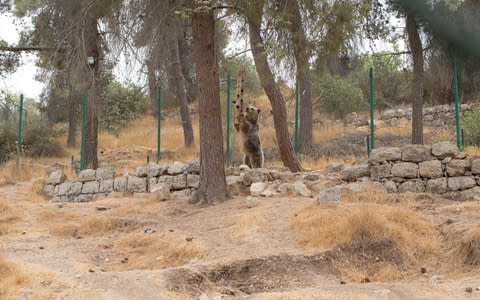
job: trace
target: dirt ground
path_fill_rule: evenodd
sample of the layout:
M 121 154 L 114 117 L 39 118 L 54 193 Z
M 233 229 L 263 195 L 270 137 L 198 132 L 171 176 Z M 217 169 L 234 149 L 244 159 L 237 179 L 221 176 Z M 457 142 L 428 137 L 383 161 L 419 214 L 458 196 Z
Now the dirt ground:
M 472 261 L 469 267 L 452 268 L 447 250 L 439 252 L 435 261 L 413 266 L 398 280 L 374 280 L 376 275 L 369 272 L 377 266 L 402 265 L 401 252 L 393 240 L 368 240 L 337 247 L 318 245 L 314 247 L 302 243 L 298 231 L 294 230 L 295 218 L 303 218 L 306 211 L 317 209 L 316 199 L 299 197 L 275 198 L 261 198 L 257 206 L 247 209 L 244 196 L 237 196 L 224 203 L 207 207 L 189 206 L 184 198 L 175 197 L 162 203 L 152 198 L 117 195 L 87 203 L 50 203 L 45 199 L 32 198 L 32 182 L 24 182 L 0 187 L 0 196 L 9 207 L 9 213 L 15 215 L 0 232 L 1 250 L 5 260 L 16 265 L 23 278 L 14 292 L 5 295 L 14 299 L 268 299 L 480 299 L 480 274 L 477 261 Z M 462 232 L 480 223 L 480 204 L 476 202 L 458 202 L 447 198 L 413 194 L 395 198 L 397 202 L 406 201 L 433 223 L 440 236 L 450 236 L 455 232 Z M 333 210 L 350 209 L 359 204 L 351 202 L 325 208 Z M 354 270 L 357 276 L 349 276 L 347 271 Z M 398 205 L 393 201 L 382 205 Z

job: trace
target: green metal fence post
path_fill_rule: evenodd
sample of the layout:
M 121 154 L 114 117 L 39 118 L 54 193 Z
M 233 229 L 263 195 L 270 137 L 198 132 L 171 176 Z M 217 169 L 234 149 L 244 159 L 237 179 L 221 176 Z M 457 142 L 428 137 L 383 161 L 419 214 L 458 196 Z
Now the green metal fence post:
M 370 135 L 367 135 L 366 137 L 367 147 L 367 152 L 369 158 L 370 156 L 370 150 L 371 152 L 370 145 Z
M 72 155 L 71 158 L 71 169 L 73 173 L 74 171 L 74 155 Z
M 456 120 L 456 124 L 457 142 L 457 146 L 460 151 L 462 150 L 461 141 L 460 117 L 459 114 L 459 101 L 458 88 L 457 71 L 456 56 L 453 56 L 453 65 L 454 79 L 453 77 L 454 83 L 454 94 L 455 100 Z
M 296 86 L 295 95 L 296 99 L 295 104 L 295 132 L 294 134 L 295 138 L 294 142 L 295 140 L 294 146 L 295 154 L 298 154 L 298 119 L 299 101 L 299 83 L 297 79 Z
M 17 140 L 16 159 L 16 166 L 18 169 L 19 165 L 19 159 L 21 143 L 21 136 L 22 122 L 23 104 L 23 94 L 21 94 L 20 97 L 20 101 L 19 118 L 18 125 Z
M 227 76 L 227 102 L 226 123 L 226 166 L 229 167 L 230 165 L 231 158 L 230 145 L 230 130 L 231 100 L 231 77 L 229 73 Z
M 158 87 L 158 100 L 157 119 L 157 163 L 159 162 L 160 158 L 160 153 L 161 134 L 161 100 L 162 92 L 161 87 Z
M 82 101 L 82 115 L 81 134 L 81 140 L 80 159 L 80 170 L 83 170 L 84 166 L 84 162 L 85 142 L 85 133 L 86 105 L 86 96 L 87 95 L 83 94 Z
M 370 142 L 370 149 L 374 149 L 375 147 L 375 135 L 374 116 L 374 90 L 373 71 L 373 67 L 371 67 L 369 76 L 370 80 L 370 114 L 371 120 L 370 125 L 371 129 L 370 136 L 371 141 Z

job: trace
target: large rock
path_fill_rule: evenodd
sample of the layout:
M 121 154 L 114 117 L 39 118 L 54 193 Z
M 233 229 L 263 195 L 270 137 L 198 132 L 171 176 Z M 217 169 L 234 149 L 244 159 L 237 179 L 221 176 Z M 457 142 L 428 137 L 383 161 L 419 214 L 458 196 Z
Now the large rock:
M 329 188 L 323 188 L 319 190 L 318 199 L 318 203 L 321 204 L 337 204 L 341 202 L 342 196 L 342 192 L 340 187 L 331 187 Z
M 426 178 L 435 178 L 442 177 L 443 175 L 442 163 L 438 160 L 429 160 L 431 161 L 426 161 L 419 164 L 419 172 L 421 177 Z
M 293 187 L 297 193 L 299 195 L 305 197 L 309 197 L 311 196 L 311 192 L 304 183 L 300 182 L 295 182 L 293 185 Z
M 414 178 L 418 177 L 418 165 L 414 163 L 406 162 L 400 162 L 395 164 L 394 164 L 391 171 L 393 176 L 396 177 L 410 178 Z
M 136 177 L 141 177 L 141 178 L 149 176 L 148 175 L 148 167 L 144 166 L 141 166 L 136 168 Z
M 340 163 L 329 163 L 324 169 L 326 173 L 330 173 L 339 172 L 344 168 L 344 165 Z
M 63 182 L 65 183 L 60 184 L 58 190 L 58 192 L 56 194 L 60 196 L 68 195 L 70 191 L 71 187 L 71 183 L 69 182 Z
M 459 177 L 449 177 L 447 180 L 448 184 L 448 188 L 452 191 L 458 191 L 463 190 L 474 187 L 476 184 L 476 182 L 474 178 L 470 176 L 461 176 Z
M 471 164 L 471 168 L 472 174 L 477 175 L 479 175 L 480 173 L 480 158 L 476 158 L 478 159 L 473 159 Z
M 458 148 L 452 144 L 448 142 L 439 142 L 441 143 L 437 143 L 432 146 L 432 154 L 437 157 L 441 159 L 448 157 L 454 158 L 459 152 Z
M 200 184 L 200 176 L 195 174 L 188 174 L 187 177 L 187 185 L 189 188 L 193 188 L 198 189 Z
M 370 178 L 377 181 L 381 179 L 390 177 L 391 173 L 391 169 L 392 167 L 390 163 L 386 162 L 382 163 L 375 164 L 370 166 Z
M 91 194 L 81 194 L 74 198 L 74 201 L 77 202 L 88 202 L 94 199 L 95 197 L 95 195 Z
M 384 185 L 387 193 L 396 193 L 398 189 L 396 183 L 393 181 L 386 181 Z
M 357 166 L 352 166 L 346 167 L 342 170 L 340 174 L 342 179 L 346 181 L 353 181 L 358 179 L 359 178 L 369 176 L 369 166 L 367 165 L 359 165 Z
M 176 161 L 171 165 L 169 166 L 168 170 L 168 174 L 171 175 L 176 175 L 184 173 L 187 169 L 187 165 L 186 164 L 181 162 Z
M 113 191 L 114 184 L 114 180 L 112 179 L 106 179 L 108 180 L 104 180 L 100 181 L 99 190 L 100 193 L 109 193 Z
M 397 147 L 380 147 L 378 148 L 372 149 L 371 153 L 370 154 L 370 162 L 375 163 L 383 162 L 388 161 L 396 161 L 401 160 L 402 156 L 401 149 Z
M 259 199 L 258 197 L 248 196 L 245 201 L 245 204 L 247 208 L 252 208 L 258 205 L 259 203 Z
M 426 192 L 437 194 L 442 194 L 447 192 L 448 190 L 447 178 L 439 178 L 437 179 L 431 179 L 427 181 Z
M 118 177 L 114 179 L 114 191 L 116 192 L 127 191 L 128 185 L 128 181 L 127 177 Z
M 55 196 L 55 186 L 51 184 L 50 184 L 43 186 L 43 190 L 44 194 L 48 197 L 52 197 Z
M 99 182 L 95 181 L 84 182 L 82 189 L 82 194 L 94 194 L 99 192 Z
M 113 180 L 115 177 L 115 169 L 110 167 L 106 167 L 108 168 L 101 168 L 97 169 L 96 174 L 96 178 L 99 180 Z
M 173 188 L 173 178 L 174 176 L 165 175 L 163 176 L 158 177 L 158 183 L 166 183 L 169 187 L 171 191 Z
M 68 194 L 71 195 L 77 196 L 77 195 L 81 194 L 83 186 L 83 183 L 81 182 L 73 182 L 71 185 L 71 186 L 70 190 Z
M 128 186 L 127 190 L 130 192 L 135 193 L 145 193 L 146 191 L 146 187 L 147 183 L 146 178 L 141 178 L 133 176 L 129 176 L 131 177 L 128 177 Z
M 479 186 L 475 186 L 475 187 L 465 190 L 461 192 L 461 200 L 466 201 L 480 201 L 480 188 Z
M 267 187 L 267 183 L 263 182 L 254 182 L 256 183 L 252 183 L 250 187 L 250 192 L 251 196 L 257 197 L 255 196 L 260 196 L 262 193 Z
M 249 186 L 253 183 L 258 182 L 268 181 L 268 171 L 263 169 L 257 168 L 253 169 L 250 169 L 246 171 L 243 177 L 243 182 L 245 186 Z
M 427 161 L 432 159 L 431 153 L 431 149 L 429 147 L 422 145 L 418 145 L 410 144 L 402 147 L 402 161 L 411 162 L 420 162 Z
M 190 173 L 196 174 L 200 174 L 200 159 L 196 158 L 188 161 L 187 162 L 187 172 Z
M 187 174 L 179 174 L 181 175 L 173 176 L 172 181 L 172 189 L 177 190 L 186 189 L 187 187 Z
M 470 170 L 470 162 L 469 160 L 461 159 L 453 159 L 447 164 L 447 168 L 446 168 L 448 176 L 454 177 L 457 176 L 461 176 L 465 175 L 465 172 Z
M 149 162 L 147 166 L 147 176 L 151 178 L 151 177 L 155 177 L 160 176 L 162 169 L 158 164 Z
M 57 185 L 62 183 L 66 180 L 66 176 L 64 172 L 62 171 L 56 171 L 51 173 L 48 180 L 48 184 L 53 185 Z
M 97 180 L 96 179 L 96 171 L 92 169 L 87 169 L 81 171 L 78 176 L 78 180 L 82 182 L 93 181 Z
M 398 188 L 398 192 L 402 193 L 409 192 L 424 192 L 425 190 L 425 186 L 422 180 L 409 180 L 408 181 L 401 183 Z

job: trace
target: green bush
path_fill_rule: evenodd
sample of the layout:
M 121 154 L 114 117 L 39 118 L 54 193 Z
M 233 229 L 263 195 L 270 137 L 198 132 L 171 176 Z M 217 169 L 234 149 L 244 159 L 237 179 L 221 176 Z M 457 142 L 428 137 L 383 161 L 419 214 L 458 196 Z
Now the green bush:
M 350 81 L 343 78 L 338 75 L 331 75 L 326 71 L 322 76 L 313 82 L 313 89 L 315 94 L 322 94 L 321 101 L 322 109 L 329 114 L 333 115 L 337 118 L 342 118 L 352 112 L 357 112 L 365 110 L 368 106 L 361 89 L 356 86 Z
M 465 137 L 465 144 L 472 145 L 480 145 L 480 109 L 474 109 L 473 112 L 465 114 L 464 119 L 463 125 Z
M 141 88 L 131 83 L 124 87 L 120 83 L 113 81 L 105 89 L 103 97 L 105 99 L 104 107 L 100 123 L 102 128 L 111 131 L 116 131 L 126 126 L 129 122 L 137 117 L 140 113 L 145 113 L 149 106 L 150 99 L 144 95 Z
M 57 133 L 48 122 L 37 119 L 33 119 L 23 123 L 22 129 L 21 152 L 27 156 L 36 158 L 41 157 L 56 157 L 64 155 L 64 151 L 60 144 L 54 140 L 57 135 Z M 0 124 L 0 158 L 3 159 L 5 158 L 9 159 L 14 157 L 16 153 L 17 131 L 17 124 L 14 122 L 4 122 Z

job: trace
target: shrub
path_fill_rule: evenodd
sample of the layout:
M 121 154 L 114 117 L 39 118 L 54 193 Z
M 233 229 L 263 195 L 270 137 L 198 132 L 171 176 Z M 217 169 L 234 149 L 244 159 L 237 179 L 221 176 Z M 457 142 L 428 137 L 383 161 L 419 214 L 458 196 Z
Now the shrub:
M 317 80 L 313 83 L 313 87 L 315 94 L 322 94 L 321 100 L 321 104 L 324 111 L 335 116 L 337 118 L 344 118 L 348 113 L 361 111 L 367 108 L 367 103 L 363 95 L 362 90 L 349 81 L 337 75 L 331 75 L 326 72 Z
M 465 114 L 464 119 L 463 125 L 465 137 L 465 143 L 469 145 L 480 145 L 480 109 L 474 109 L 473 112 Z
M 50 124 L 45 121 L 37 119 L 33 119 L 28 122 L 23 123 L 21 147 L 21 151 L 26 155 L 30 157 L 55 157 L 64 155 L 63 149 L 55 139 L 57 133 Z M 0 125 L 0 157 L 1 159 L 14 157 L 16 152 L 17 132 L 17 125 L 13 122 L 5 122 Z
M 113 81 L 106 88 L 103 96 L 105 100 L 102 116 L 100 121 L 101 127 L 109 131 L 116 131 L 126 126 L 129 122 L 137 117 L 140 113 L 144 113 L 148 108 L 150 100 L 144 94 L 141 88 L 131 83 L 124 87 L 120 83 Z

